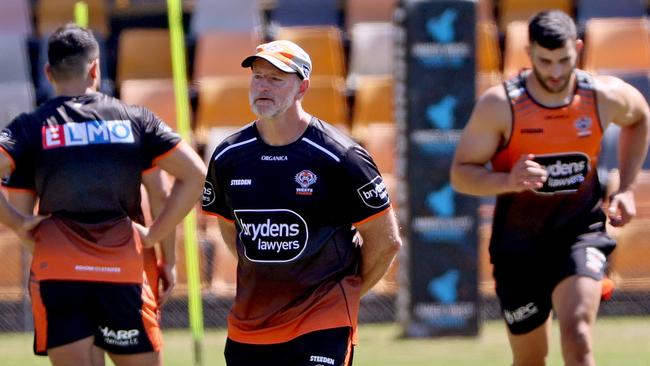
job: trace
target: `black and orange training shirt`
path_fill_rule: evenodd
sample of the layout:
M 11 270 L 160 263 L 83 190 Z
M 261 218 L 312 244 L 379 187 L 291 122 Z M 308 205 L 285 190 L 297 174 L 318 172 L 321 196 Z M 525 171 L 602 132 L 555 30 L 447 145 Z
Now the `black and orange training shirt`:
M 284 146 L 270 146 L 262 140 L 253 122 L 228 138 L 217 147 L 210 161 L 203 197 L 203 210 L 235 223 L 237 230 L 238 270 L 236 299 L 228 320 L 230 338 L 238 342 L 261 344 L 281 343 L 311 331 L 346 326 L 356 327 L 360 293 L 360 279 L 358 275 L 360 259 L 359 243 L 355 239 L 355 226 L 387 211 L 390 203 L 386 188 L 374 162 L 367 152 L 347 136 L 325 122 L 313 118 L 305 132 L 294 142 Z
M 61 96 L 50 100 L 33 112 L 19 115 L 0 134 L 0 152 L 7 154 L 14 164 L 14 176 L 4 183 L 10 188 L 35 189 L 40 201 L 39 206 L 40 214 L 52 214 L 86 223 L 100 222 L 119 217 L 140 217 L 140 187 L 142 171 L 152 166 L 155 159 L 172 150 L 180 141 L 180 136 L 174 132 L 162 121 L 146 108 L 128 105 L 98 92 L 76 97 Z

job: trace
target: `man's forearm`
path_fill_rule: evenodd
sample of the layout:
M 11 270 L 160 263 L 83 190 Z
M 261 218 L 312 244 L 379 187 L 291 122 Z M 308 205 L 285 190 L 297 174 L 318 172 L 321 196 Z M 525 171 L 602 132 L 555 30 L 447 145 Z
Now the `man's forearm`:
M 154 241 L 160 242 L 175 229 L 176 226 L 195 205 L 199 200 L 203 185 L 202 179 L 181 179 L 177 178 L 174 183 L 171 193 L 163 209 L 150 227 L 149 232 L 150 239 Z
M 372 262 L 366 260 L 362 261 L 361 286 L 361 295 L 363 296 L 373 288 L 382 278 L 386 274 L 398 251 L 398 246 L 394 246 L 392 250 L 381 253 L 380 252 Z
M 621 128 L 619 140 L 619 166 L 620 182 L 619 191 L 625 191 L 631 189 L 635 179 L 646 157 L 648 146 L 648 123 L 645 119 L 630 126 Z
M 0 193 L 0 222 L 16 232 L 20 231 L 24 222 L 25 216 L 8 203 L 4 195 Z
M 172 232 L 161 240 L 160 241 L 161 257 L 160 259 L 163 263 L 168 264 L 175 265 L 176 261 L 175 244 L 175 230 L 172 230 Z
M 33 193 L 21 190 L 15 190 L 11 189 L 7 191 L 7 202 L 21 214 L 25 216 L 33 215 L 36 202 L 36 195 Z M 34 249 L 34 245 L 33 241 L 22 238 L 21 243 L 25 249 L 32 253 Z
M 238 257 L 236 243 L 237 233 L 235 224 L 222 219 L 218 219 L 218 224 L 221 237 L 224 243 L 232 255 L 236 258 Z
M 453 166 L 451 173 L 451 183 L 454 189 L 459 192 L 470 195 L 481 196 L 491 196 L 511 192 L 508 186 L 508 173 L 498 172 L 493 172 L 485 167 L 474 164 L 458 163 Z
M 155 181 L 156 184 L 145 185 L 149 194 L 149 204 L 152 217 L 154 219 L 158 217 L 164 209 L 165 203 L 169 196 L 169 193 L 166 184 L 166 177 L 162 176 L 159 181 Z M 170 264 L 175 264 L 176 259 L 175 252 L 175 244 L 176 226 L 170 233 L 160 240 L 161 258 L 162 262 Z
M 386 273 L 396 255 L 400 249 L 402 244 L 396 219 L 391 207 L 386 213 L 358 227 L 359 232 L 363 240 L 361 248 L 361 266 L 360 270 L 361 284 L 361 294 L 363 295 L 369 291 Z

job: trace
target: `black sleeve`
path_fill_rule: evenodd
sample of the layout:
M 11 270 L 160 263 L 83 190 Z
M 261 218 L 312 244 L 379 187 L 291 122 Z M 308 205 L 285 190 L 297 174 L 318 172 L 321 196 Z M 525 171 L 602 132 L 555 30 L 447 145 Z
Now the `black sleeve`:
M 28 119 L 26 114 L 21 114 L 14 119 L 11 123 L 0 132 L 0 147 L 6 151 L 11 157 L 16 166 L 20 160 L 28 159 L 29 145 L 28 137 L 26 135 L 25 129 L 28 123 Z
M 357 223 L 373 215 L 383 211 L 389 207 L 390 201 L 386 187 L 376 165 L 369 153 L 359 146 L 355 145 L 349 149 L 343 162 L 346 176 L 344 189 L 347 199 L 349 219 L 353 223 Z
M 231 210 L 226 201 L 224 189 L 225 185 L 222 178 L 228 174 L 224 172 L 224 164 L 219 164 L 221 161 L 215 161 L 215 156 L 223 149 L 223 145 L 217 148 L 212 156 L 208 166 L 208 170 L 204 186 L 202 201 L 202 210 L 209 214 L 216 214 L 228 220 L 235 220 Z
M 139 115 L 143 130 L 143 145 L 145 158 L 144 165 L 149 167 L 153 165 L 151 162 L 160 156 L 174 148 L 181 140 L 180 135 L 173 131 L 168 125 L 149 110 L 143 107 L 134 106 L 131 108 L 136 109 L 137 116 Z
M 2 185 L 9 188 L 20 189 L 25 189 L 29 190 L 36 191 L 35 183 L 35 179 L 33 166 L 22 162 L 17 162 L 15 170 L 9 176 L 2 179 Z

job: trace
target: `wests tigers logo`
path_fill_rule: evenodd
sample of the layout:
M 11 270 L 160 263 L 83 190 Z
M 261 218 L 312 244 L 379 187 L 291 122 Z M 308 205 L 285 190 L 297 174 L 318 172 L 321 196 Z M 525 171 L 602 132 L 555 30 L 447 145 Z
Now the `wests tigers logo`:
M 317 177 L 314 173 L 309 170 L 303 170 L 295 175 L 295 181 L 301 186 L 298 188 L 296 188 L 296 195 L 312 195 L 313 189 L 308 187 L 317 182 Z

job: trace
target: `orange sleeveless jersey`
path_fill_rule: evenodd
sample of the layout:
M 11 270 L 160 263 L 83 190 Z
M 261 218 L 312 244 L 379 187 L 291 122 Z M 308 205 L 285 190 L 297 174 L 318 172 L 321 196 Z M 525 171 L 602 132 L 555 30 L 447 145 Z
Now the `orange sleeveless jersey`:
M 514 256 L 518 258 L 538 258 L 539 254 L 551 250 L 565 250 L 580 234 L 593 231 L 595 227 L 604 228 L 604 215 L 600 209 L 602 193 L 596 167 L 599 152 L 602 129 L 598 113 L 596 96 L 592 76 L 576 69 L 577 84 L 572 99 L 567 105 L 554 108 L 544 107 L 531 98 L 525 87 L 525 79 L 530 71 L 526 71 L 505 83 L 512 110 L 511 137 L 492 159 L 493 171 L 508 172 L 523 154 L 535 154 L 535 159 L 548 171 L 548 178 L 543 187 L 534 191 L 527 190 L 522 192 L 497 195 L 489 250 L 492 263 L 507 261 Z
M 508 172 L 522 154 L 535 154 L 540 162 L 549 172 L 549 183 L 553 186 L 545 188 L 547 192 L 568 191 L 575 191 L 580 184 L 576 180 L 584 179 L 589 175 L 594 174 L 600 149 L 600 143 L 603 131 L 597 108 L 596 94 L 592 76 L 582 70 L 576 70 L 576 89 L 569 105 L 551 108 L 541 105 L 530 96 L 525 87 L 525 78 L 532 71 L 526 70 L 517 76 L 507 81 L 505 85 L 512 111 L 511 134 L 509 141 L 492 158 L 493 171 Z M 583 178 L 575 177 L 581 169 L 583 174 Z

